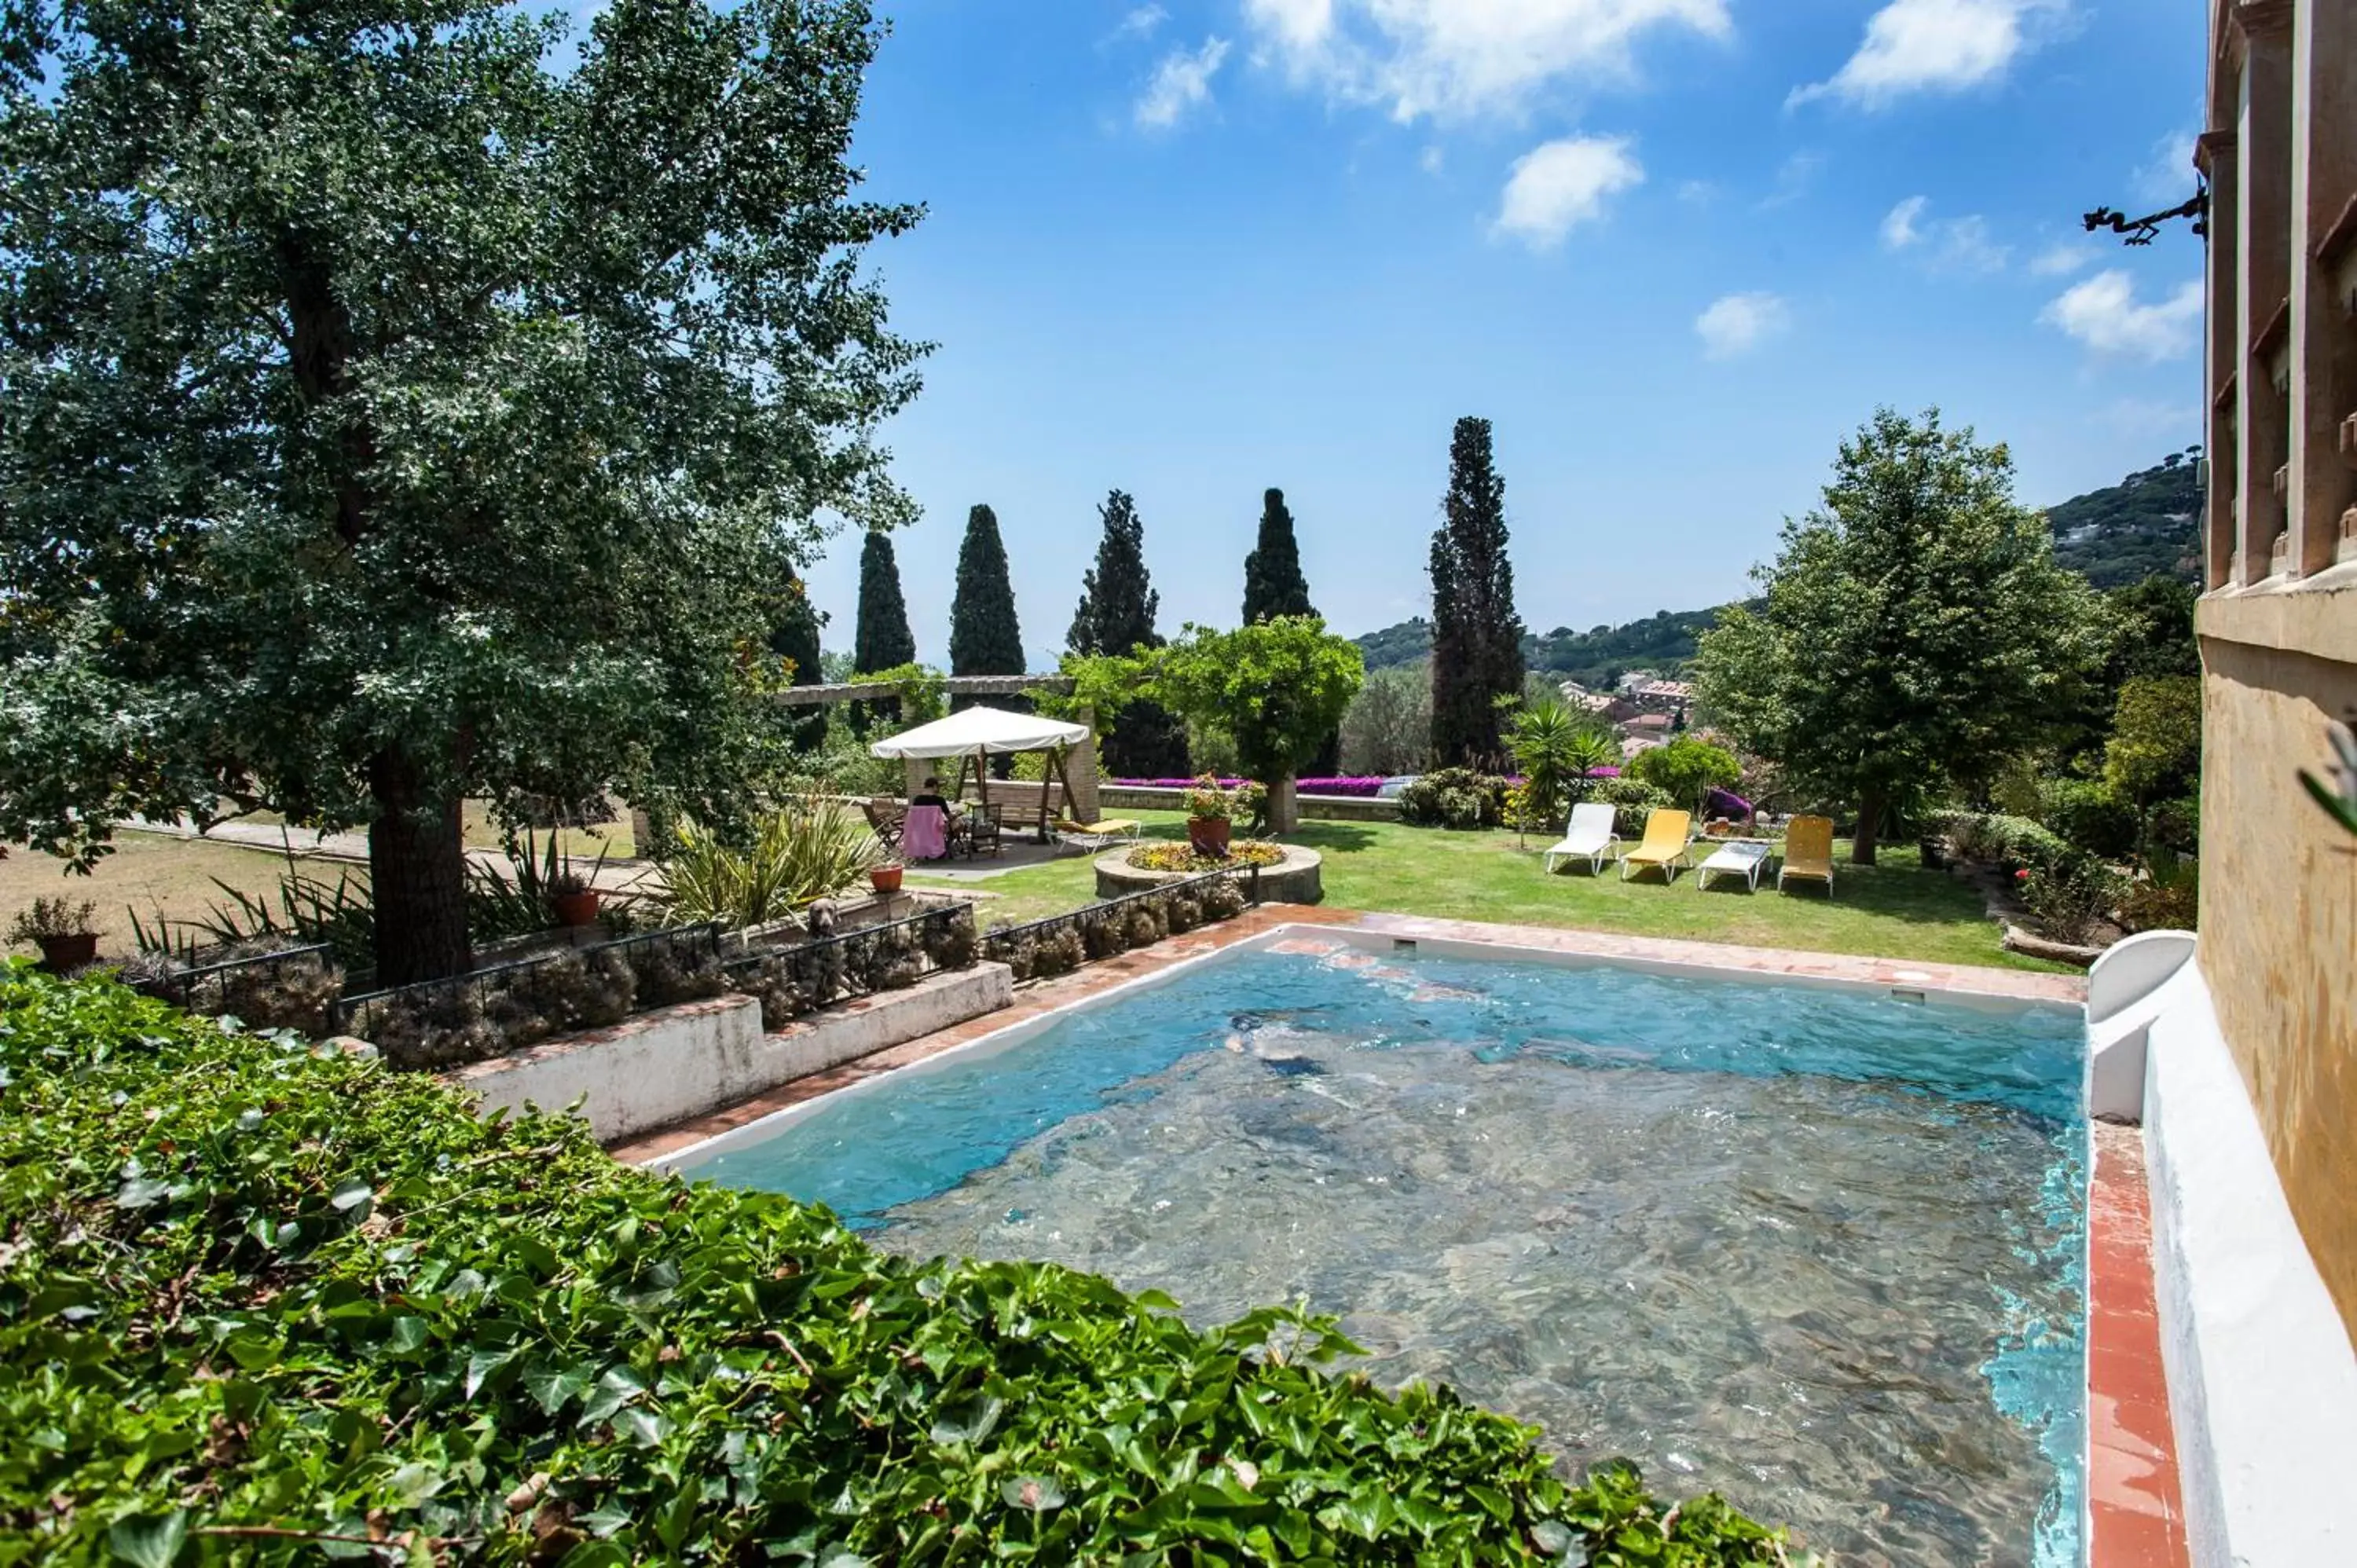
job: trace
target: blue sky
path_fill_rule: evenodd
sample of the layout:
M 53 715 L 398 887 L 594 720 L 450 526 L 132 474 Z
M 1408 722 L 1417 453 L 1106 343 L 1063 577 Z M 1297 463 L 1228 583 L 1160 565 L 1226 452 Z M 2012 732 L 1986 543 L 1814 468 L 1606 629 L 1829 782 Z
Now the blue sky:
M 969 504 L 991 502 L 1006 535 L 1027 645 L 1043 660 L 1061 646 L 1109 487 L 1135 495 L 1167 631 L 1189 619 L 1232 625 L 1264 487 L 1287 490 L 1314 599 L 1336 628 L 1355 635 L 1420 612 L 1452 421 L 1471 413 L 1495 422 L 1523 617 L 1535 629 L 1589 626 L 1733 597 L 1786 517 L 1813 504 L 1837 442 L 1881 403 L 1942 408 L 2014 448 L 2025 501 L 2045 505 L 2117 478 L 2198 438 L 2199 244 L 2177 226 L 2147 250 L 2083 237 L 2075 215 L 2093 205 L 2170 205 L 2194 188 L 2185 159 L 2199 108 L 2204 18 L 2189 0 L 886 0 L 894 28 L 875 68 L 856 153 L 877 196 L 927 202 L 926 222 L 873 252 L 902 331 L 937 342 L 920 400 L 888 428 L 896 474 L 925 510 L 896 541 L 921 657 L 943 661 L 956 548 Z M 832 649 L 851 642 L 857 542 L 841 536 L 811 575 Z

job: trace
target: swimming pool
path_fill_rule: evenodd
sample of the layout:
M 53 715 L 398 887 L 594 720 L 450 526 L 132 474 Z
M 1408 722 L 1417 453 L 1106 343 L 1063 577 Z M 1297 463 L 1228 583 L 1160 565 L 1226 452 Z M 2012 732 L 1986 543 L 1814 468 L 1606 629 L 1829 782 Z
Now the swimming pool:
M 1340 1317 L 1383 1381 L 1437 1380 L 1537 1425 L 1571 1465 L 1627 1454 L 1669 1492 L 1715 1489 L 1853 1562 L 2071 1564 L 2080 1563 L 2086 1136 L 2080 1093 L 2084 1026 L 2077 1009 L 1652 972 L 1625 966 L 1393 955 L 1319 936 L 1238 950 L 718 1139 L 676 1162 L 684 1174 L 827 1203 L 892 1251 L 1049 1259 L 1173 1294 L 1199 1324 L 1296 1297 Z

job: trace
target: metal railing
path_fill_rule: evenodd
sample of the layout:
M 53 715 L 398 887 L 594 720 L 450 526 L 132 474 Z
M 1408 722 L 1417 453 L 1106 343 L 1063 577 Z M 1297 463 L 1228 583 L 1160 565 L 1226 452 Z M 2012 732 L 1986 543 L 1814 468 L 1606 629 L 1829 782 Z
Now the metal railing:
M 728 988 L 755 997 L 761 1003 L 764 1028 L 770 1029 L 835 1003 L 911 985 L 931 973 L 971 967 L 980 948 L 969 902 L 925 909 L 909 917 L 793 943 L 751 948 L 723 960 L 720 969 Z
M 332 945 L 321 941 L 187 967 L 178 967 L 167 956 L 156 969 L 135 981 L 135 988 L 195 1013 L 218 1012 L 231 989 L 247 977 L 301 961 L 315 960 L 323 965 L 332 961 Z

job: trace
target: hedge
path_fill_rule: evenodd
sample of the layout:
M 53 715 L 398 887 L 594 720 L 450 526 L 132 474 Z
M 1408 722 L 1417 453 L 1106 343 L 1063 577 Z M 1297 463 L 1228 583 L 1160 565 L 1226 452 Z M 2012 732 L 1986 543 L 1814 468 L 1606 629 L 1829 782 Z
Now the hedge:
M 618 1165 L 568 1119 L 475 1120 L 436 1079 L 179 1013 L 104 979 L 57 983 L 16 964 L 0 970 L 0 1562 L 177 1563 L 350 1559 L 608 1564 L 651 1560 L 909 1563 L 1010 1557 L 1052 1562 L 1557 1562 L 1713 1568 L 1802 1557 L 1712 1497 L 1668 1509 L 1620 1464 L 1566 1485 L 1523 1427 L 1433 1390 L 1389 1395 L 1316 1364 L 1350 1348 L 1328 1319 L 1269 1309 L 1209 1333 L 1186 1327 L 1167 1299 L 1045 1264 L 909 1263 L 875 1253 L 824 1212 L 774 1197 L 689 1187 Z

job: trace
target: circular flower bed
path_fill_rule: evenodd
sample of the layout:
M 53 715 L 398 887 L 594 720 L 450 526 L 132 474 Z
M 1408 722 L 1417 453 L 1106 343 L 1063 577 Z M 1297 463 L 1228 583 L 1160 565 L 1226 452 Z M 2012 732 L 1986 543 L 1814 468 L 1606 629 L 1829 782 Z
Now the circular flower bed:
M 1193 873 L 1275 865 L 1285 859 L 1284 845 L 1264 841 L 1239 841 L 1230 844 L 1230 853 L 1225 859 L 1204 855 L 1185 842 L 1168 842 L 1143 845 L 1127 853 L 1125 864 L 1139 869 L 1161 873 Z

